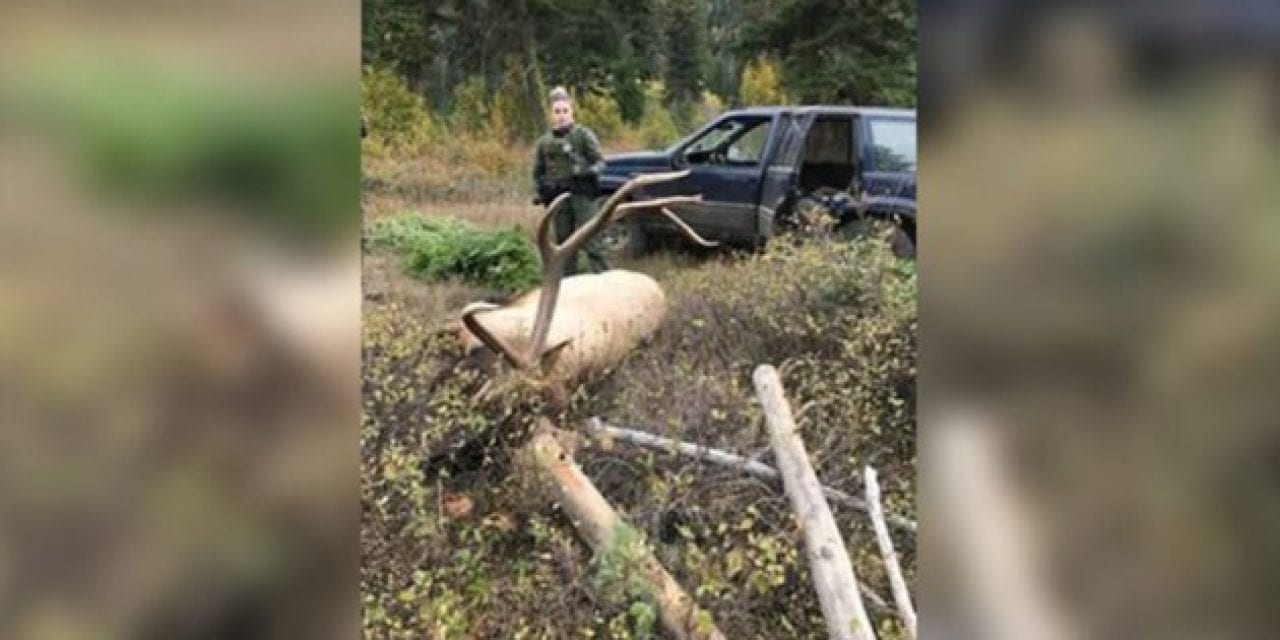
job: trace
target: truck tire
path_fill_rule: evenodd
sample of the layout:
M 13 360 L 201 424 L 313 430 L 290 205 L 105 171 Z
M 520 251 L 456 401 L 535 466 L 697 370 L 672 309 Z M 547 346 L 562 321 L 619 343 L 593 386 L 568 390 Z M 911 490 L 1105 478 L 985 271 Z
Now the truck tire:
M 609 226 L 602 230 L 597 238 L 598 245 L 605 254 L 605 260 L 611 262 L 621 259 L 632 259 L 642 256 L 648 248 L 648 239 L 646 231 L 634 217 L 630 217 Z M 596 202 L 597 209 L 608 196 L 599 198 Z
M 896 257 L 903 259 L 915 260 L 916 256 L 916 247 L 915 243 L 909 234 L 900 225 L 894 225 L 894 234 L 891 240 L 891 247 Z

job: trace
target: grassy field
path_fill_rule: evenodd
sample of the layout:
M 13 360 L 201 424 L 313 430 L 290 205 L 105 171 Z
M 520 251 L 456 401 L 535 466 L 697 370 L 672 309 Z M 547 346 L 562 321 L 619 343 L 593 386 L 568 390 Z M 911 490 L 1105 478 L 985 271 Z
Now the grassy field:
M 490 375 L 466 366 L 446 330 L 466 302 L 504 295 L 492 288 L 450 280 L 427 282 L 407 276 L 399 256 L 367 247 L 364 265 L 364 395 L 362 499 L 364 634 L 368 638 L 661 638 L 653 603 L 628 573 L 628 553 L 593 556 L 558 509 L 528 481 L 511 455 L 536 415 L 572 430 L 588 417 L 771 460 L 763 421 L 750 384 L 750 370 L 763 362 L 779 366 L 819 475 L 825 483 L 857 493 L 862 464 L 874 464 L 882 473 L 888 511 L 914 518 L 915 271 L 892 256 L 881 239 L 850 244 L 816 241 L 746 255 L 658 252 L 623 266 L 651 274 L 664 285 L 671 308 L 664 326 L 651 342 L 606 374 L 582 386 L 567 409 L 553 413 L 535 393 L 499 374 L 502 393 L 478 393 Z M 610 442 L 590 442 L 576 454 L 585 472 L 639 534 L 633 542 L 647 545 L 731 638 L 819 638 L 827 636 L 805 563 L 801 537 L 780 488 L 737 472 Z M 413 212 L 463 220 L 480 230 L 531 229 L 539 212 L 516 196 L 519 190 L 482 188 L 469 197 L 438 198 L 440 192 L 415 186 L 411 173 L 380 165 L 366 172 L 366 227 Z M 836 514 L 861 579 L 888 601 L 890 595 L 865 515 L 839 507 Z M 901 637 L 891 612 L 873 605 L 870 612 L 884 638 Z M 896 540 L 910 581 L 915 575 L 915 537 L 900 534 Z

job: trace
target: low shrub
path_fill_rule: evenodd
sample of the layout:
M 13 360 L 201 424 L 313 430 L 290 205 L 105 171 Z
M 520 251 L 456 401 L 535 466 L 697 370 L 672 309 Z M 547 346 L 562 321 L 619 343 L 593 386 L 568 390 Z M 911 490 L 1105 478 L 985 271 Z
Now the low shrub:
M 480 230 L 455 219 L 425 217 L 415 213 L 379 219 L 368 234 L 370 248 L 389 250 L 401 256 L 406 272 L 415 277 L 426 280 L 457 278 L 477 285 L 510 292 L 529 288 L 539 281 L 539 264 L 532 245 L 519 229 L 513 228 L 494 231 Z

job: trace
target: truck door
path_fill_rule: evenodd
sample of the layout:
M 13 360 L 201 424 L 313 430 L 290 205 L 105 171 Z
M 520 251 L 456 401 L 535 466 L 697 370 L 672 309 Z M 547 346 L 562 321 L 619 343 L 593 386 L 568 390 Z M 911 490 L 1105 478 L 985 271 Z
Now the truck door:
M 814 113 L 802 113 L 782 112 L 775 125 L 778 131 L 769 150 L 761 179 L 760 195 L 756 204 L 755 229 L 758 238 L 768 240 L 774 236 L 774 220 L 778 211 L 797 187 L 801 157 L 807 135 L 815 117 Z
M 772 136 L 773 116 L 758 114 L 741 114 L 727 117 L 707 128 L 677 151 L 678 164 L 689 169 L 691 173 L 683 179 L 647 188 L 645 194 L 651 196 L 674 194 L 699 193 L 704 199 L 698 203 L 678 205 L 673 208 L 691 227 L 709 239 L 727 241 L 740 241 L 754 238 L 756 231 L 756 208 L 760 177 L 765 153 Z

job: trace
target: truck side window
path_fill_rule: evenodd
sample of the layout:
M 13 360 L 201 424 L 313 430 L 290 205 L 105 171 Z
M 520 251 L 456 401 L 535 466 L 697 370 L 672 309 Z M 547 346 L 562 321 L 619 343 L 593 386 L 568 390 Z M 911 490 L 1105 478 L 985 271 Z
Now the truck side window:
M 726 120 L 704 134 L 689 145 L 685 150 L 686 154 L 711 151 L 742 128 L 742 122 L 737 120 Z
M 875 170 L 887 172 L 908 172 L 915 171 L 917 162 L 916 127 L 913 121 L 894 118 L 873 118 L 869 121 L 871 138 L 875 153 Z

